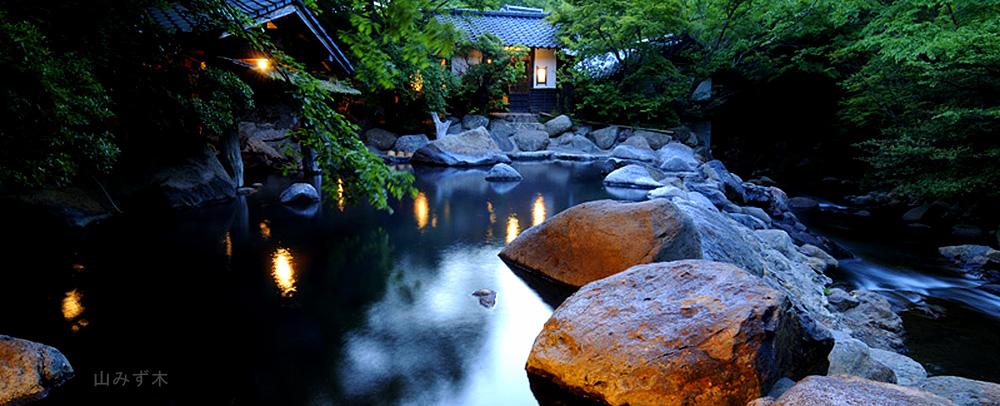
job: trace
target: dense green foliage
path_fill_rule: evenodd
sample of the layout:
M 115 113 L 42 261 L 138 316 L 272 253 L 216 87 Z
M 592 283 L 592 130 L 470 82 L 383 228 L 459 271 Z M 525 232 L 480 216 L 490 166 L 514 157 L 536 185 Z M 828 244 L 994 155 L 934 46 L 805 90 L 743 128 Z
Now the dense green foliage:
M 507 94 L 508 87 L 514 84 L 525 76 L 525 56 L 528 49 L 505 49 L 501 40 L 493 35 L 484 35 L 472 43 L 466 42 L 460 47 L 456 57 L 466 57 L 476 50 L 482 63 L 469 65 L 458 81 L 457 86 L 451 92 L 449 104 L 453 112 L 487 113 L 491 111 L 504 111 L 506 106 L 501 98 Z
M 616 67 L 604 76 L 571 71 L 577 113 L 608 121 L 674 123 L 678 117 L 690 119 L 705 115 L 712 106 L 690 101 L 691 92 L 698 81 L 712 76 L 731 80 L 716 82 L 714 103 L 721 103 L 748 83 L 766 83 L 786 77 L 808 75 L 828 78 L 839 84 L 842 92 L 839 108 L 841 130 L 857 143 L 856 155 L 869 165 L 870 180 L 911 196 L 922 198 L 952 198 L 968 196 L 1000 197 L 996 185 L 1000 178 L 1000 143 L 994 133 L 999 123 L 1000 3 L 981 0 L 888 1 L 722 0 L 602 0 L 598 1 L 564 0 L 554 19 L 562 24 L 563 37 L 581 59 L 611 55 Z
M 36 25 L 26 21 L 13 22 L 0 10 L 0 77 L 3 77 L 1 115 L 6 118 L 0 123 L 0 182 L 23 187 L 36 187 L 48 184 L 65 185 L 77 175 L 105 173 L 109 171 L 119 152 L 105 123 L 113 117 L 110 100 L 104 88 L 96 79 L 87 59 L 72 53 L 57 57 Z

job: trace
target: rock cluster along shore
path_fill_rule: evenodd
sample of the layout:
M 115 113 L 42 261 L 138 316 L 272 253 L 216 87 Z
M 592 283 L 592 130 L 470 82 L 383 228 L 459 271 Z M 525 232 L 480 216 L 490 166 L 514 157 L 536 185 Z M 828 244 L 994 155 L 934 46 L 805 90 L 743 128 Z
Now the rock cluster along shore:
M 598 201 L 576 205 L 521 233 L 499 253 L 502 260 L 533 284 L 546 284 L 577 291 L 560 303 L 534 343 L 526 368 L 533 380 L 541 380 L 584 398 L 611 404 L 782 404 L 957 404 L 961 405 L 1000 404 L 1000 385 L 955 377 L 930 377 L 920 364 L 904 355 L 904 326 L 885 298 L 873 292 L 833 289 L 826 273 L 839 265 L 836 257 L 851 255 L 837 245 L 810 232 L 790 210 L 806 202 L 791 201 L 780 188 L 742 181 L 719 161 L 707 161 L 690 146 L 667 139 L 654 141 L 626 138 L 614 148 L 650 150 L 650 154 L 612 154 L 607 161 L 606 190 L 646 202 Z M 588 131 L 600 148 L 612 147 L 608 130 Z M 970 255 L 978 262 L 989 261 L 988 254 Z

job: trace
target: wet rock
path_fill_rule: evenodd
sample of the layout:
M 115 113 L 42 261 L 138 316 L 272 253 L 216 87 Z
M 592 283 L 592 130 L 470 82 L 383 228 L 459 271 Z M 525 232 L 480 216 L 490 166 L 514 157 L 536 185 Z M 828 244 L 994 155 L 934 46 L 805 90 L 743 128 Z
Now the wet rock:
M 518 131 L 521 126 L 512 122 L 504 120 L 493 120 L 489 125 L 489 132 L 495 137 L 508 138 Z
M 464 130 L 472 130 L 481 127 L 485 127 L 489 126 L 489 120 L 487 117 L 480 115 L 465 115 L 462 120 L 462 126 Z
M 422 134 L 415 134 L 411 135 L 403 135 L 397 139 L 392 149 L 396 151 L 411 154 L 430 143 L 430 141 L 426 135 Z
M 676 142 L 670 142 L 657 151 L 657 157 L 660 163 L 660 169 L 669 172 L 692 172 L 696 170 L 701 163 L 695 156 L 693 149 L 684 144 Z
M 775 399 L 779 397 L 786 392 L 792 387 L 796 384 L 796 382 L 786 377 L 783 377 L 776 382 L 771 388 L 768 392 L 768 397 Z
M 25 404 L 39 400 L 47 396 L 50 390 L 60 386 L 73 377 L 74 370 L 64 355 L 58 350 L 53 347 L 30 341 L 3 335 L 0 335 L 0 404 L 7 405 Z
M 872 360 L 886 366 L 894 372 L 897 384 L 907 386 L 915 385 L 927 378 L 927 373 L 923 366 L 909 357 L 894 352 L 873 348 L 870 351 L 870 356 Z
M 775 406 L 800 406 L 804 405 L 817 406 L 874 405 L 950 406 L 954 404 L 948 400 L 925 391 L 893 384 L 874 381 L 852 376 L 842 375 L 834 376 L 810 376 L 800 381 L 774 402 Z
M 569 130 L 572 126 L 572 122 L 568 116 L 564 115 L 560 115 L 544 123 L 545 130 L 550 137 L 557 136 Z
M 652 150 L 652 149 L 646 138 L 639 135 L 633 135 L 624 141 L 623 145 L 628 145 L 633 146 L 637 148 L 642 149 Z
M 394 146 L 398 137 L 395 133 L 379 128 L 373 128 L 365 131 L 365 143 L 380 150 L 389 150 Z
M 901 318 L 893 311 L 888 301 L 878 293 L 867 291 L 855 291 L 853 293 L 859 304 L 841 313 L 841 320 L 846 327 L 850 329 L 851 335 L 873 348 L 899 352 L 904 349 L 902 336 L 904 331 Z
M 938 250 L 940 254 L 949 260 L 967 270 L 976 270 L 988 265 L 1000 265 L 1000 251 L 995 250 L 988 246 L 980 245 L 959 245 L 940 247 Z
M 519 181 L 523 179 L 523 176 L 514 168 L 507 164 L 501 163 L 494 165 L 486 175 L 485 178 L 488 181 L 497 181 L 502 182 Z
M 514 134 L 513 141 L 520 151 L 537 151 L 545 149 L 549 143 L 549 138 L 548 134 L 542 131 L 532 130 L 523 130 Z
M 587 154 L 595 154 L 600 152 L 597 146 L 587 138 L 577 135 L 571 135 L 567 138 L 561 139 L 554 145 L 550 144 L 550 149 L 561 152 L 565 152 Z
M 472 293 L 472 296 L 477 297 L 480 305 L 486 308 L 491 309 L 495 307 L 497 294 L 495 291 L 488 289 L 480 289 Z
M 843 312 L 855 307 L 860 304 L 860 301 L 854 296 L 842 289 L 838 288 L 832 288 L 827 298 L 829 304 L 832 310 Z
M 686 192 L 675 186 L 671 185 L 667 185 L 648 191 L 647 198 L 651 199 L 664 198 L 669 199 L 675 197 L 681 197 L 686 196 Z
M 760 230 L 769 229 L 768 225 L 759 219 L 755 217 L 748 215 L 740 213 L 728 213 L 729 217 L 746 227 L 747 227 L 753 230 Z
M 621 159 L 648 162 L 652 162 L 656 160 L 653 150 L 636 147 L 632 145 L 621 144 L 615 147 L 612 151 L 611 156 Z
M 655 189 L 664 185 L 653 178 L 657 175 L 644 166 L 636 164 L 631 164 L 615 170 L 606 176 L 603 182 L 606 186 L 645 189 Z
M 224 168 L 212 149 L 206 145 L 201 149 L 175 164 L 164 167 L 155 172 L 152 177 L 153 189 L 156 199 L 170 208 L 183 209 L 203 207 L 231 200 L 236 197 L 236 186 L 233 180 Z
M 820 267 L 816 270 L 823 272 L 839 267 L 839 261 L 825 251 L 820 248 L 810 244 L 805 244 L 798 248 L 799 252 L 808 257 L 818 260 Z
M 658 150 L 665 145 L 672 141 L 672 137 L 668 134 L 660 132 L 656 132 L 643 130 L 639 130 L 634 133 L 633 137 L 641 137 L 645 139 L 652 150 Z
M 769 287 L 758 278 L 732 265 L 707 261 L 694 260 L 638 265 L 626 271 L 586 285 L 557 308 L 536 339 L 526 367 L 530 374 L 552 381 L 565 388 L 613 404 L 686 404 L 697 405 L 742 404 L 758 397 L 782 376 L 798 376 L 822 360 L 799 358 L 797 348 L 803 346 L 789 302 L 783 294 Z
M 837 339 L 832 351 L 828 354 L 829 366 L 828 375 L 842 374 L 855 376 L 882 382 L 896 383 L 897 379 L 893 370 L 885 365 L 871 358 L 870 348 L 862 342 L 852 338 L 844 337 Z
M 473 166 L 492 165 L 498 163 L 509 163 L 510 159 L 500 149 L 494 140 L 484 128 L 480 127 L 457 135 L 435 140 L 416 151 L 411 159 L 411 162 L 447 166 Z
M 499 257 L 514 269 L 540 274 L 550 279 L 569 286 L 578 287 L 590 282 L 620 272 L 637 264 L 701 257 L 696 231 L 688 218 L 679 212 L 674 204 L 664 199 L 635 203 L 628 203 L 606 200 L 584 203 L 570 208 L 538 225 L 525 231 L 500 252 Z
M 613 126 L 593 131 L 587 134 L 587 138 L 594 142 L 595 145 L 602 149 L 608 149 L 612 147 L 617 139 L 620 130 L 619 127 Z
M 313 185 L 301 182 L 292 184 L 281 193 L 280 200 L 283 204 L 306 204 L 320 201 L 320 197 L 318 192 Z
M 796 305 L 822 321 L 833 317 L 826 308 L 826 299 L 823 289 L 828 280 L 825 276 L 815 273 L 805 264 L 789 258 L 765 244 L 754 231 L 738 223 L 721 212 L 707 199 L 696 193 L 689 193 L 687 198 L 673 198 L 673 202 L 694 221 L 701 241 L 703 258 L 733 264 L 763 278 L 772 286 L 786 292 Z
M 960 406 L 1000 405 L 1000 385 L 993 383 L 952 376 L 934 376 L 918 382 L 915 387 L 948 399 Z

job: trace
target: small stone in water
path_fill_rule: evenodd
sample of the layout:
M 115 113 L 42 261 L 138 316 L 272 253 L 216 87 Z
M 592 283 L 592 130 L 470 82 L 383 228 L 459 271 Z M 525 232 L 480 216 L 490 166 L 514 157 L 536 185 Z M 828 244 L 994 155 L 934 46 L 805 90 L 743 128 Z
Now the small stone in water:
M 492 308 L 495 306 L 497 293 L 489 289 L 481 289 L 472 293 L 472 296 L 478 297 L 480 305 L 486 308 Z

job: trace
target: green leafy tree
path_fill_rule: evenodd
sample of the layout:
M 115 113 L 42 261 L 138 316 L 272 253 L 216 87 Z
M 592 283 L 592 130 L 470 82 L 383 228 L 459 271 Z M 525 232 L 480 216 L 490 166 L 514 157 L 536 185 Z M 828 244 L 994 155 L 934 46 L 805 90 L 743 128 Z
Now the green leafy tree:
M 3 77 L 2 95 L 4 102 L 0 110 L 5 118 L 0 125 L 0 184 L 16 187 L 62 186 L 67 184 L 79 175 L 100 175 L 110 171 L 119 153 L 108 124 L 114 116 L 108 94 L 96 78 L 88 59 L 73 53 L 57 56 L 44 35 L 37 26 L 27 21 L 12 22 L 4 12 L 0 10 L 0 77 Z
M 507 94 L 508 87 L 522 80 L 525 73 L 525 58 L 528 49 L 515 47 L 505 47 L 499 38 L 491 34 L 479 36 L 475 42 L 464 42 L 460 48 L 459 55 L 469 55 L 474 52 L 478 52 L 480 63 L 470 64 L 460 78 L 460 86 L 452 93 L 450 105 L 454 106 L 453 110 L 464 113 L 469 112 L 486 114 L 491 111 L 506 110 L 502 97 Z

